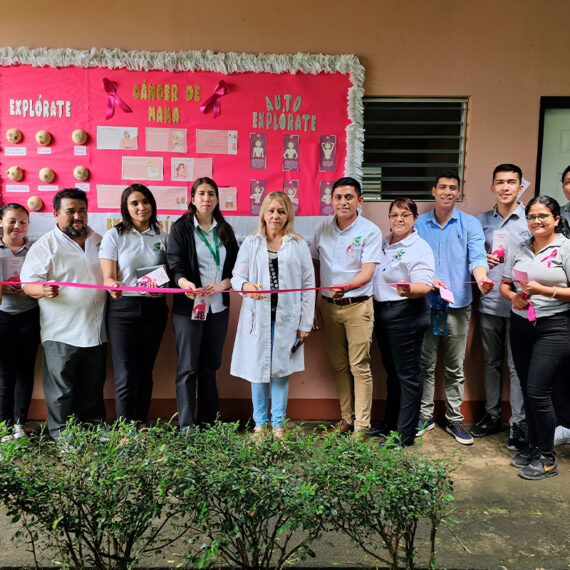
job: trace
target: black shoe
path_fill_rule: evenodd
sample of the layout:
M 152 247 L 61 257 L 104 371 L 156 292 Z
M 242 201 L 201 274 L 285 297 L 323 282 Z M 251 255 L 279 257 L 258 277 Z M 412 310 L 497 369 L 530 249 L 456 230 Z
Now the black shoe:
M 521 422 L 519 423 L 515 423 L 510 426 L 508 443 L 507 444 L 507 449 L 514 451 L 519 451 L 525 448 L 527 444 L 527 427 L 525 422 Z
M 487 413 L 486 412 L 482 419 L 481 419 L 471 428 L 470 433 L 473 437 L 478 438 L 486 436 L 496 432 L 500 431 L 502 427 L 500 417 L 494 417 Z
M 556 457 L 554 454 L 549 457 L 541 454 L 534 457 L 530 464 L 522 468 L 521 469 L 518 474 L 521 478 L 529 480 L 538 480 L 553 476 L 558 474 L 558 470 Z
M 539 456 L 539 452 L 537 448 L 533 446 L 528 445 L 523 449 L 516 455 L 511 459 L 510 465 L 518 468 L 522 468 L 528 466 L 533 460 L 535 458 Z

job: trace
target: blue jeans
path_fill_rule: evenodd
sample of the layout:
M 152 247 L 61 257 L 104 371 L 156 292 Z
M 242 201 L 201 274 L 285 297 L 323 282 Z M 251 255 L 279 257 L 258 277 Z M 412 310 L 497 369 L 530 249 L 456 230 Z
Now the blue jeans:
M 256 427 L 261 427 L 266 426 L 269 422 L 268 408 L 269 404 L 269 388 L 271 384 L 271 412 L 272 428 L 278 428 L 282 427 L 285 419 L 288 395 L 289 377 L 272 377 L 269 384 L 265 382 L 259 383 L 251 382 L 251 388 L 253 408 L 253 417 Z M 271 322 L 271 349 L 273 349 L 274 334 L 275 322 Z

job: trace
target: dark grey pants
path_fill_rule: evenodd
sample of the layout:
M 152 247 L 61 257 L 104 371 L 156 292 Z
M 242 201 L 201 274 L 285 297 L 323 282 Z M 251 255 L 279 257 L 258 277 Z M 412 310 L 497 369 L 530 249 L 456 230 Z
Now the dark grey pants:
M 48 411 L 48 428 L 51 436 L 57 440 L 68 419 L 73 415 L 81 422 L 94 422 L 104 420 L 106 415 L 103 396 L 103 390 L 106 374 L 106 344 L 92 347 L 78 347 L 55 341 L 46 341 L 42 343 L 43 361 L 43 375 L 44 395 Z

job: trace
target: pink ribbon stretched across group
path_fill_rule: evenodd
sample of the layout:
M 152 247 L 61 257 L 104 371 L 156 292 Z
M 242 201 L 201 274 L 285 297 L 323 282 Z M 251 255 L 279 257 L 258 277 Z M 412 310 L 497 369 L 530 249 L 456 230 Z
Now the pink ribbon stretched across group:
M 132 109 L 118 96 L 117 91 L 117 83 L 112 81 L 107 78 L 103 78 L 103 87 L 108 96 L 106 114 L 106 119 L 110 119 L 114 114 L 115 106 L 118 105 L 123 111 L 127 113 L 131 113 Z
M 203 113 L 207 113 L 213 106 L 213 117 L 216 118 L 221 114 L 221 107 L 220 98 L 229 92 L 229 88 L 227 84 L 226 84 L 224 80 L 220 80 L 215 87 L 212 95 L 209 96 L 204 103 L 200 107 L 200 111 Z

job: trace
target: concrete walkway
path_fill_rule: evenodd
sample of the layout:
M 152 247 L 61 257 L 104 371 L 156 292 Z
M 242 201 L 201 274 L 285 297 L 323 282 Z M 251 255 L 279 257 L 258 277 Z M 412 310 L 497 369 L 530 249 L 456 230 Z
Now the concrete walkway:
M 437 565 L 441 568 L 504 568 L 509 569 L 570 568 L 570 444 L 557 448 L 560 475 L 541 481 L 525 481 L 517 476 L 517 470 L 508 464 L 513 453 L 506 449 L 507 431 L 477 440 L 473 446 L 461 446 L 442 429 L 438 427 L 423 438 L 422 449 L 428 456 L 444 456 L 454 453 L 463 461 L 455 476 L 455 517 L 460 523 L 454 527 L 455 538 L 445 527 L 439 531 L 437 542 Z M 316 558 L 298 564 L 298 567 L 375 567 L 374 561 L 369 559 L 343 536 L 331 534 L 315 545 Z M 4 515 L 0 515 L 0 567 L 18 568 L 34 565 L 31 556 L 21 547 L 14 547 L 9 540 L 15 529 Z M 141 566 L 174 567 L 177 561 L 176 548 L 160 557 L 144 560 Z M 420 528 L 417 540 L 420 549 L 417 567 L 425 567 L 427 563 L 427 528 Z M 317 424 L 304 424 L 311 428 Z M 46 560 L 46 566 L 52 565 Z

